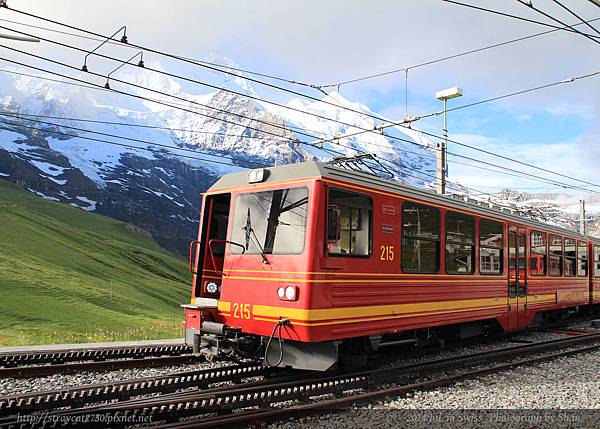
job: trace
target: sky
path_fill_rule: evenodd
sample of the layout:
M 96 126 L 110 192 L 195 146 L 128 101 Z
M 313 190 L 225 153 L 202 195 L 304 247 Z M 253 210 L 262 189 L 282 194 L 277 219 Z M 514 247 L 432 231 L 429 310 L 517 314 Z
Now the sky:
M 543 26 L 491 14 L 436 0 L 383 0 L 229 1 L 173 0 L 169 2 L 154 0 L 123 1 L 107 0 L 7 0 L 10 7 L 109 35 L 125 24 L 129 41 L 192 58 L 222 60 L 226 57 L 245 69 L 313 84 L 337 83 L 390 70 L 409 67 L 408 80 L 404 72 L 340 86 L 340 92 L 347 99 L 367 105 L 375 112 L 393 120 L 400 120 L 406 115 L 422 115 L 441 110 L 441 102 L 435 99 L 435 91 L 460 85 L 465 95 L 448 103 L 451 108 L 593 72 L 600 70 L 600 45 L 580 35 L 560 31 L 430 65 L 413 68 L 417 64 L 548 30 Z M 449 137 L 454 140 L 600 185 L 600 75 L 590 78 L 447 113 Z M 465 166 L 474 162 L 449 155 L 449 179 L 489 193 L 508 186 L 535 193 L 561 191 L 554 185 Z M 516 1 L 500 0 L 464 0 L 468 3 L 547 22 L 551 21 Z M 482 160 L 510 168 L 571 183 L 568 179 L 533 170 L 450 143 L 449 152 Z M 82 54 L 43 43 L 27 46 L 28 50 L 79 66 L 82 62 Z M 600 18 L 600 8 L 585 0 L 569 0 L 562 2 L 584 19 Z M 571 25 L 579 21 L 550 0 L 533 0 L 534 5 Z M 415 128 L 437 134 L 443 129 L 442 116 L 436 116 L 414 123 Z M 2 8 L 0 19 L 45 26 L 50 25 Z M 162 64 L 166 69 L 199 77 L 206 71 L 167 62 Z M 1 20 L 0 25 L 46 36 L 59 37 L 54 33 L 24 27 Z M 61 35 L 61 40 L 92 50 L 98 43 Z M 132 52 L 109 46 L 107 51 L 126 59 Z M 292 89 L 317 97 L 323 96 L 310 88 L 287 85 Z M 289 102 L 290 96 L 272 90 L 270 95 L 279 101 Z M 0 49 L 2 58 L 20 58 L 17 54 Z M 585 193 L 584 198 L 600 200 L 600 193 Z M 92 68 L 105 67 L 98 60 L 90 59 Z M 578 29 L 597 35 L 592 29 L 583 25 Z M 600 32 L 600 20 L 592 24 Z M 582 185 L 599 192 L 600 187 Z M 145 61 L 154 61 L 151 55 L 145 55 Z

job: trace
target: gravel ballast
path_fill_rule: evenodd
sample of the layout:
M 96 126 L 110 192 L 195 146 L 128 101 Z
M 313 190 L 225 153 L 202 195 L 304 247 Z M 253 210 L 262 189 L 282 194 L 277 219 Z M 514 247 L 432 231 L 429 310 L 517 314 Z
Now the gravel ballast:
M 314 428 L 421 427 L 546 427 L 596 427 L 600 414 L 600 350 L 597 350 L 538 364 L 519 367 L 506 371 L 456 383 L 449 386 L 428 391 L 418 391 L 404 396 L 369 404 L 360 404 L 352 408 L 329 414 L 287 420 L 274 423 L 268 427 L 289 429 L 300 427 Z M 513 339 L 540 341 L 567 337 L 563 334 L 544 332 L 533 332 L 519 335 Z M 501 341 L 459 350 L 463 353 L 487 350 L 516 345 Z M 429 359 L 458 354 L 456 350 L 422 358 Z

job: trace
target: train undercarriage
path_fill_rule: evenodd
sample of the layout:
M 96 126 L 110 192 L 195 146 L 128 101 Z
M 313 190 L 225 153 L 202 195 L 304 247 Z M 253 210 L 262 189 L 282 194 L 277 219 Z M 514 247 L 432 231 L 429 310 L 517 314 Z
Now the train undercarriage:
M 447 345 L 470 339 L 480 339 L 504 334 L 501 325 L 494 319 L 451 325 L 420 329 L 399 333 L 367 336 L 333 341 L 315 342 L 311 343 L 282 339 L 278 330 L 290 324 L 289 320 L 285 319 L 275 325 L 271 337 L 243 333 L 240 328 L 230 327 L 220 323 L 205 321 L 202 325 L 202 331 L 188 332 L 185 341 L 194 347 L 194 352 L 204 355 L 210 359 L 220 356 L 236 357 L 241 359 L 259 361 L 265 366 L 322 371 L 332 370 L 341 367 L 361 367 L 368 364 L 369 359 L 392 349 L 396 352 L 400 351 L 415 351 L 420 349 L 441 350 Z M 600 305 L 590 307 L 576 307 L 538 313 L 530 328 L 552 327 L 571 321 L 583 316 L 600 314 Z

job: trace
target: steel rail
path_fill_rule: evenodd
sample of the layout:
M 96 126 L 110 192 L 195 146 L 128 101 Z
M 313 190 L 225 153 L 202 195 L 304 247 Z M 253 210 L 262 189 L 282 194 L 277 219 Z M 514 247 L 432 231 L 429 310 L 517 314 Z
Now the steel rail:
M 185 345 L 182 344 L 178 345 L 173 345 L 122 347 L 79 349 L 32 352 L 22 352 L 0 353 L 0 367 L 7 368 L 26 365 L 41 364 L 62 364 L 70 362 L 83 361 L 95 361 L 124 358 L 137 358 L 153 356 L 173 356 L 191 352 L 191 348 Z
M 0 379 L 11 378 L 22 378 L 39 377 L 57 374 L 62 374 L 82 372 L 103 371 L 134 368 L 166 366 L 197 363 L 204 361 L 203 356 L 190 355 L 169 356 L 138 358 L 85 362 L 79 362 L 51 365 L 29 366 L 25 366 L 10 368 L 0 368 Z

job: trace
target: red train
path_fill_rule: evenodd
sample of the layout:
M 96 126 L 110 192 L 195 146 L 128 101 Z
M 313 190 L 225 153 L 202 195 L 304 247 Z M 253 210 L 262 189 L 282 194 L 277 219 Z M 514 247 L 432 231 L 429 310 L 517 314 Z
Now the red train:
M 375 350 L 393 344 L 422 344 L 451 337 L 465 338 L 495 330 L 512 331 L 523 329 L 543 319 L 564 317 L 600 303 L 600 241 L 574 232 L 536 222 L 480 204 L 434 194 L 362 173 L 315 162 L 308 162 L 232 174 L 222 177 L 204 195 L 198 238 L 190 247 L 190 265 L 193 275 L 191 303 L 185 305 L 186 342 L 206 354 L 231 353 L 263 359 L 265 364 L 326 371 L 341 362 L 360 363 Z

